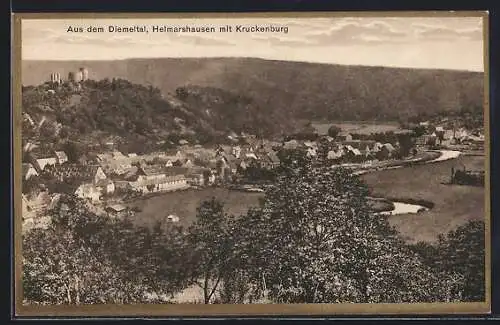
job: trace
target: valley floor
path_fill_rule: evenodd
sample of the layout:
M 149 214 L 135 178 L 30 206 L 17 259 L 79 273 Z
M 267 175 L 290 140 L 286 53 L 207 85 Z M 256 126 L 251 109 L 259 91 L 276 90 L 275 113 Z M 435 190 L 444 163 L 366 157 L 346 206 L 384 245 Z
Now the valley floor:
M 456 185 L 448 185 L 451 175 L 451 168 L 460 168 L 475 169 L 484 167 L 484 156 L 462 156 L 454 159 L 435 163 L 419 165 L 398 169 L 393 169 L 375 172 L 363 175 L 362 179 L 368 184 L 375 196 L 393 198 L 408 198 L 433 202 L 434 207 L 428 211 L 417 214 L 406 214 L 390 216 L 390 222 L 410 241 L 434 241 L 439 234 L 447 232 L 453 229 L 469 220 L 478 219 L 485 219 L 485 188 L 479 187 Z
M 441 155 L 437 162 L 371 172 L 360 176 L 368 184 L 374 197 L 420 201 L 426 201 L 434 203 L 434 207 L 427 211 L 416 214 L 397 214 L 390 216 L 390 221 L 403 235 L 409 241 L 434 241 L 439 234 L 450 231 L 470 219 L 484 219 L 485 205 L 485 189 L 481 187 L 454 185 L 448 185 L 451 174 L 451 168 L 461 168 L 476 169 L 484 167 L 484 156 L 459 156 L 453 155 L 453 159 L 445 160 L 449 156 Z M 206 188 L 198 190 L 191 189 L 186 191 L 167 193 L 133 202 L 130 205 L 142 209 L 135 217 L 136 224 L 150 225 L 156 220 L 161 220 L 171 214 L 179 216 L 182 226 L 189 226 L 194 220 L 197 206 L 202 201 L 215 197 L 225 203 L 225 207 L 228 213 L 239 215 L 245 214 L 248 208 L 257 205 L 263 193 L 251 193 L 218 188 Z

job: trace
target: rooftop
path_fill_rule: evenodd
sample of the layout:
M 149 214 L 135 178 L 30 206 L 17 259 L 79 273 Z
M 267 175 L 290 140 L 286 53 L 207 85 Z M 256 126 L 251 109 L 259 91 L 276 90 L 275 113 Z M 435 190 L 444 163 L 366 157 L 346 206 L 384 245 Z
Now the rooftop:
M 126 210 L 127 208 L 127 207 L 121 204 L 113 204 L 115 205 L 111 205 L 106 208 L 112 210 L 116 212 L 120 212 Z

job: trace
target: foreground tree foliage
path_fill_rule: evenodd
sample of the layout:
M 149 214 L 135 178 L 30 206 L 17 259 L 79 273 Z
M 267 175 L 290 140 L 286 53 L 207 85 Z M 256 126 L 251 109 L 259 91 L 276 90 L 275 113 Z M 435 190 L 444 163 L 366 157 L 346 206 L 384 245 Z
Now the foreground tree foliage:
M 152 229 L 134 227 L 129 221 L 99 216 L 90 211 L 84 202 L 72 197 L 63 197 L 51 212 L 52 222 L 48 229 L 34 229 L 27 232 L 23 238 L 23 276 L 24 298 L 27 303 L 50 304 L 132 303 L 149 302 L 148 293 L 165 294 L 172 294 L 186 287 L 184 273 L 179 271 L 184 253 L 185 245 L 182 232 L 178 229 L 165 229 L 159 224 Z
M 443 294 L 431 269 L 420 261 L 418 255 L 406 248 L 403 241 L 388 223 L 386 218 L 372 213 L 367 201 L 368 189 L 357 177 L 342 169 L 311 168 L 305 166 L 282 178 L 268 191 L 260 208 L 250 211 L 246 217 L 240 218 L 237 228 L 239 241 L 235 243 L 235 250 L 239 251 L 241 263 L 247 271 L 250 282 L 272 301 L 282 303 L 365 302 L 409 302 L 438 301 Z
M 209 304 L 217 291 L 231 260 L 231 237 L 229 232 L 230 228 L 230 217 L 224 213 L 223 204 L 213 199 L 201 203 L 197 210 L 197 217 L 196 222 L 188 229 L 187 241 L 192 250 L 191 257 L 191 275 L 197 285 L 203 289 L 203 299 L 205 304 Z
M 485 301 L 485 226 L 483 221 L 477 220 L 472 220 L 445 235 L 440 235 L 437 243 L 433 244 L 421 242 L 411 246 L 422 258 L 425 263 L 441 274 L 445 273 L 448 275 L 445 281 L 451 286 L 450 289 L 461 301 Z
M 440 237 L 436 244 L 421 243 L 410 245 L 406 243 L 384 217 L 373 212 L 368 201 L 369 190 L 358 177 L 341 168 L 311 167 L 306 158 L 291 156 L 290 163 L 281 166 L 279 179 L 267 191 L 259 206 L 249 210 L 246 215 L 236 218 L 225 213 L 223 204 L 214 199 L 202 202 L 197 211 L 197 220 L 186 231 L 171 224 L 158 223 L 149 228 L 139 227 L 127 220 L 112 219 L 93 213 L 84 201 L 64 195 L 51 211 L 52 223 L 48 229 L 34 229 L 26 233 L 23 239 L 23 276 L 25 302 L 43 304 L 138 303 L 154 302 L 148 294 L 170 297 L 196 283 L 203 291 L 202 303 L 249 303 L 262 302 L 285 303 L 385 303 L 470 301 L 484 301 L 484 222 L 472 221 Z

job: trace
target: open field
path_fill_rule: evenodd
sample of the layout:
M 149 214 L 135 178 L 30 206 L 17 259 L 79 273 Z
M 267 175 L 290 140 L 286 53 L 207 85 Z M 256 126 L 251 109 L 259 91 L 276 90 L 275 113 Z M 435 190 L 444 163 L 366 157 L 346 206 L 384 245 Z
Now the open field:
M 236 216 L 246 213 L 249 207 L 258 205 L 259 199 L 264 194 L 260 193 L 252 193 L 236 191 L 232 191 L 220 188 L 205 188 L 207 189 L 196 190 L 192 189 L 184 191 L 174 192 L 147 198 L 147 199 L 135 201 L 127 205 L 134 207 L 139 207 L 142 211 L 137 214 L 135 220 L 137 224 L 144 225 L 151 225 L 157 220 L 161 220 L 172 213 L 180 218 L 179 223 L 184 226 L 190 225 L 196 219 L 196 209 L 202 201 L 211 199 L 213 197 L 225 203 L 225 211 Z
M 390 122 L 378 122 L 368 121 L 366 122 L 361 121 L 357 122 L 334 122 L 324 123 L 318 122 L 311 125 L 317 130 L 318 134 L 322 135 L 326 135 L 330 126 L 335 125 L 339 127 L 344 132 L 351 133 L 364 134 L 368 134 L 382 132 L 395 131 L 399 129 L 399 126 L 397 122 L 392 123 Z
M 431 241 L 436 239 L 438 234 L 450 231 L 470 219 L 485 219 L 485 191 L 483 187 L 478 187 L 442 184 L 449 181 L 452 167 L 457 168 L 473 168 L 484 165 L 484 157 L 470 156 L 462 156 L 457 159 L 441 162 L 398 169 L 387 170 L 366 174 L 362 176 L 373 191 L 373 195 L 379 197 L 402 198 L 430 201 L 434 203 L 433 209 L 419 214 L 395 215 L 390 217 L 391 223 L 410 241 Z

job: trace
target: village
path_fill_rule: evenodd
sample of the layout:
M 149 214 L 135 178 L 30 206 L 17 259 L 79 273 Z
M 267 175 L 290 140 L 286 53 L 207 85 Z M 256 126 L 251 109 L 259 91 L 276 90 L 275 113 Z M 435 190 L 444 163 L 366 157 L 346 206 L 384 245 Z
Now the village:
M 127 206 L 128 201 L 171 192 L 210 187 L 223 187 L 248 191 L 263 191 L 260 185 L 270 180 L 262 176 L 273 172 L 281 163 L 280 158 L 285 151 L 300 151 L 311 160 L 317 160 L 323 150 L 327 161 L 332 167 L 343 166 L 355 169 L 381 167 L 407 161 L 428 159 L 440 149 L 467 150 L 482 150 L 484 136 L 481 130 L 458 129 L 446 120 L 437 125 L 429 122 L 419 123 L 420 135 L 410 130 L 400 130 L 371 135 L 340 132 L 334 136 L 326 134 L 317 136 L 315 140 L 299 140 L 290 135 L 282 141 L 269 141 L 245 134 L 238 136 L 234 133 L 228 136 L 229 144 L 204 147 L 198 144 L 193 145 L 184 140 L 180 140 L 176 150 L 170 151 L 158 151 L 147 154 L 123 153 L 116 149 L 113 142 L 106 143 L 106 148 L 99 153 L 87 153 L 76 162 L 69 162 L 65 151 L 42 152 L 35 144 L 30 144 L 30 153 L 22 164 L 22 176 L 23 184 L 22 205 L 24 228 L 45 227 L 49 219 L 44 215 L 62 194 L 74 195 L 87 201 L 101 213 L 114 217 L 134 213 Z

